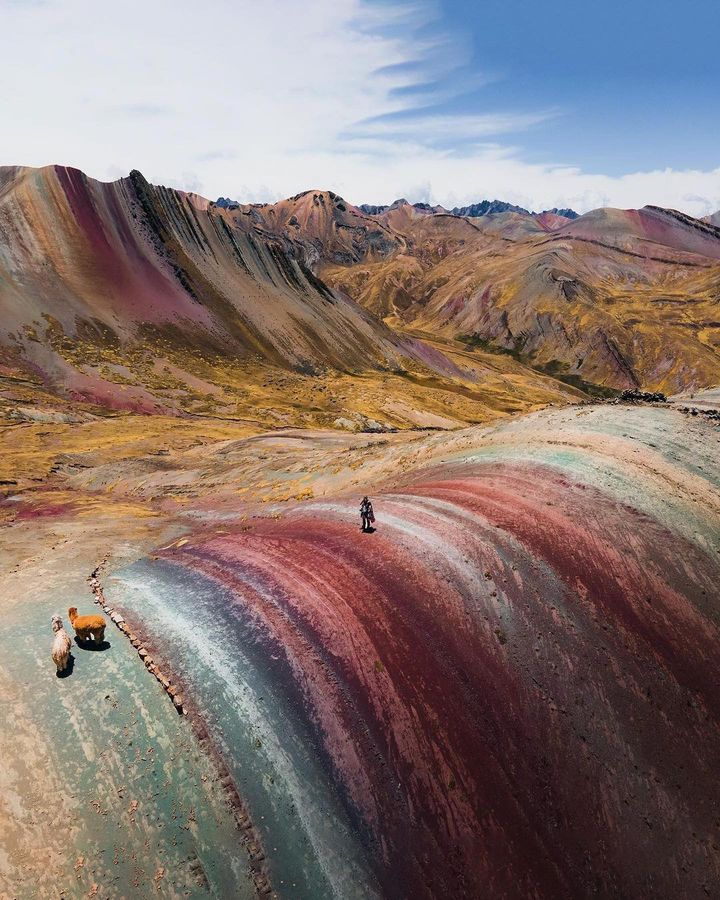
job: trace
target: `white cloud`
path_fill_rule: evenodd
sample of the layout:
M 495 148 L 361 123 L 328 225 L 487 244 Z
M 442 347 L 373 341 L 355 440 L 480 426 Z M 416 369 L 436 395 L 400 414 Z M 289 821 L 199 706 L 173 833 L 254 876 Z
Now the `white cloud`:
M 75 165 L 94 177 L 109 178 L 138 167 L 152 180 L 205 193 L 249 200 L 273 199 L 313 187 L 330 187 L 354 202 L 388 202 L 400 195 L 449 205 L 496 197 L 534 208 L 570 205 L 582 210 L 602 204 L 637 206 L 653 202 L 701 214 L 720 207 L 720 172 L 646 172 L 617 177 L 586 173 L 574 168 L 526 164 L 516 147 L 478 142 L 520 133 L 541 122 L 550 112 L 522 109 L 478 114 L 431 114 L 421 107 L 453 98 L 491 77 L 458 71 L 468 58 L 461 37 L 432 30 L 434 10 L 432 3 L 370 0 L 205 0 L 126 0 L 121 4 L 100 0 L 52 0 L 31 4 L 0 2 L 0 33 L 4 37 L 0 63 L 0 106 L 2 163 L 40 165 L 56 162 Z
M 378 137 L 384 136 L 394 138 L 421 137 L 423 143 L 432 144 L 439 142 L 446 144 L 452 141 L 466 141 L 525 130 L 548 119 L 554 113 L 518 113 L 445 115 L 440 113 L 399 118 L 395 117 L 355 124 L 348 136 L 352 138 L 353 134 L 362 137 L 366 135 Z

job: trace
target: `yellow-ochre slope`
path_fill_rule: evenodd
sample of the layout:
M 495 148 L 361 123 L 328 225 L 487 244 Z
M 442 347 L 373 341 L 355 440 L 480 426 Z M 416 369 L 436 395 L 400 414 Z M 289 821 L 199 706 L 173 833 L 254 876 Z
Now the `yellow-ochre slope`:
M 420 212 L 402 207 L 376 217 L 399 232 L 403 243 L 381 260 L 370 258 L 355 266 L 340 265 L 329 257 L 320 270 L 325 280 L 391 323 L 502 350 L 545 370 L 617 389 L 637 387 L 673 392 L 710 386 L 720 381 L 720 228 L 671 210 L 649 207 L 639 210 L 598 209 L 575 220 L 550 224 L 537 217 L 506 213 L 474 219 Z

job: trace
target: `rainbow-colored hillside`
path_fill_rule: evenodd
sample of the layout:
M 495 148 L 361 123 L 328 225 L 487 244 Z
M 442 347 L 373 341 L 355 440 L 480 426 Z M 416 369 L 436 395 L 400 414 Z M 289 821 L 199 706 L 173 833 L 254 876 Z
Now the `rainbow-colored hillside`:
M 461 897 L 701 896 L 720 879 L 715 839 L 720 716 L 717 691 L 720 557 L 720 467 L 716 427 L 672 410 L 612 406 L 543 413 L 446 441 L 434 437 L 411 449 L 417 466 L 407 470 L 408 446 L 386 448 L 386 473 L 373 493 L 378 531 L 364 535 L 358 527 L 359 488 L 299 503 L 284 503 L 235 521 L 226 504 L 220 517 L 204 509 L 199 528 L 112 577 L 106 592 L 183 681 L 186 694 L 246 800 L 264 849 L 270 879 L 280 896 L 305 897 Z

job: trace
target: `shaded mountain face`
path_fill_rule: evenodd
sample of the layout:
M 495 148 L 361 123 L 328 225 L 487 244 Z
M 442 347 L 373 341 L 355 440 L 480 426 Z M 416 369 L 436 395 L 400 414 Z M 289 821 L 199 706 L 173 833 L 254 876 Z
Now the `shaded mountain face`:
M 576 391 L 525 367 L 465 353 L 460 346 L 446 347 L 398 334 L 346 296 L 332 291 L 311 271 L 324 259 L 347 262 L 383 260 L 405 249 L 405 238 L 385 223 L 362 214 L 331 192 L 308 192 L 269 207 L 215 205 L 200 196 L 150 185 L 138 171 L 114 183 L 98 183 L 77 170 L 57 166 L 41 169 L 3 168 L 0 176 L 0 377 L 25 404 L 57 396 L 94 407 L 171 414 L 217 414 L 261 420 L 266 423 L 388 428 L 427 425 L 450 427 L 535 403 L 550 402 L 577 395 Z M 0 390 L 0 406 L 11 397 Z
M 123 347 L 147 339 L 230 356 L 244 362 L 255 359 L 281 366 L 311 369 L 327 365 L 343 368 L 398 365 L 395 336 L 347 299 L 333 295 L 292 252 L 292 246 L 253 226 L 241 231 L 200 197 L 149 185 L 139 172 L 112 184 L 97 183 L 72 168 L 52 167 L 39 170 L 17 169 L 3 170 L 0 199 L 0 262 L 3 356 L 7 365 L 14 361 L 46 377 L 67 377 L 77 391 L 93 394 L 92 378 L 82 374 L 81 360 L 67 358 L 83 344 Z

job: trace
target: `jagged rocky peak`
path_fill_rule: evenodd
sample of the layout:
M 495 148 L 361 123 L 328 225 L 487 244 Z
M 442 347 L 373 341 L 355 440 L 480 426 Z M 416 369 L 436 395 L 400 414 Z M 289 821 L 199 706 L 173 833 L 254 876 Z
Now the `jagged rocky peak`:
M 223 197 L 219 197 L 215 202 L 215 206 L 226 209 L 235 209 L 239 208 L 240 204 L 236 201 Z
M 410 206 L 409 201 L 404 198 L 398 198 L 391 204 L 380 205 L 362 204 L 358 207 L 361 211 L 369 215 L 380 215 L 391 210 L 394 210 L 404 206 Z M 413 205 L 417 208 L 420 204 Z
M 379 215 L 389 210 L 390 207 L 387 205 L 383 205 L 361 204 L 358 208 L 363 212 L 368 215 Z
M 476 203 L 461 207 L 456 207 L 449 211 L 452 215 L 466 217 L 479 217 L 495 213 L 514 212 L 528 215 L 529 211 L 522 207 L 495 199 L 494 201 L 484 200 Z
M 433 206 L 428 203 L 423 202 L 419 202 L 412 205 L 417 210 L 423 212 L 433 213 L 442 212 L 446 212 L 442 206 L 438 205 Z
M 571 208 L 559 208 L 555 207 L 550 209 L 542 211 L 545 213 L 550 213 L 562 217 L 570 219 L 574 219 L 579 218 L 579 214 Z
M 577 219 L 580 215 L 570 208 L 554 208 L 543 210 L 539 213 L 532 212 L 523 207 L 496 199 L 491 201 L 485 200 L 462 207 L 456 207 L 449 211 L 453 215 L 467 217 L 481 217 L 487 215 L 509 212 L 532 216 L 542 216 L 548 213 L 569 219 Z

